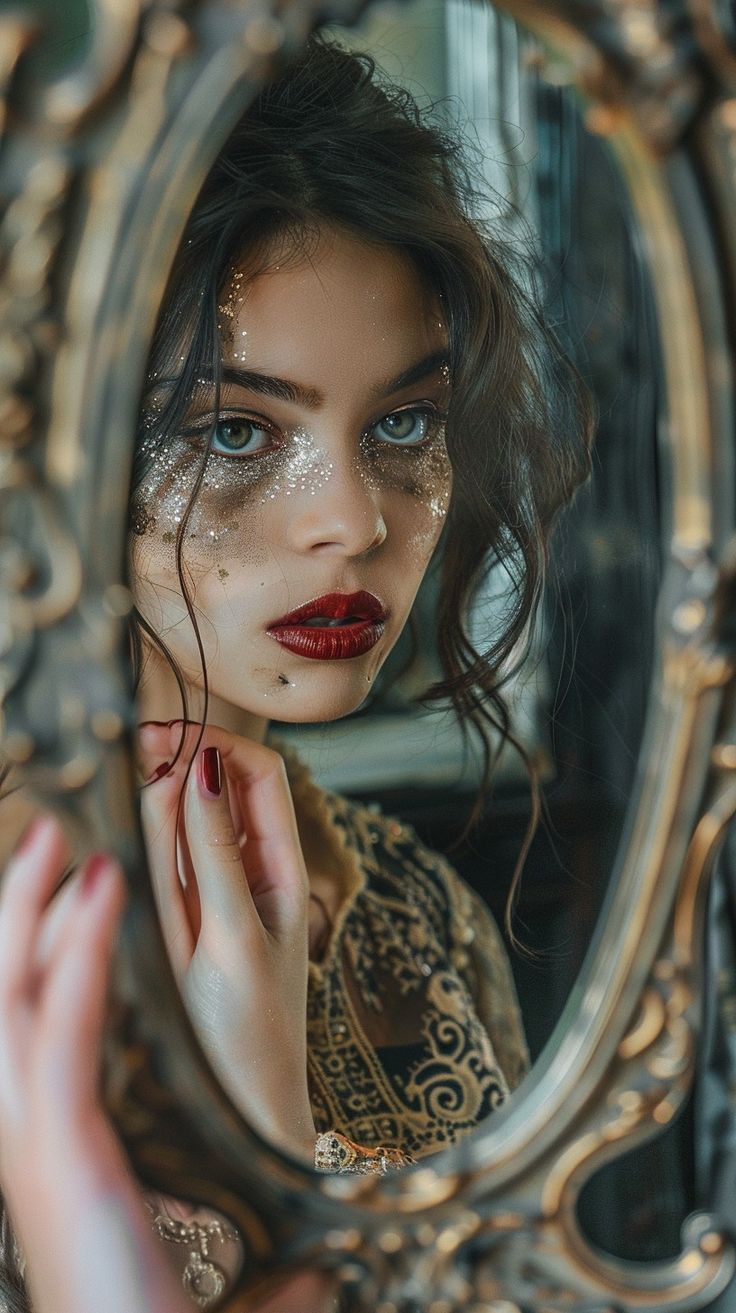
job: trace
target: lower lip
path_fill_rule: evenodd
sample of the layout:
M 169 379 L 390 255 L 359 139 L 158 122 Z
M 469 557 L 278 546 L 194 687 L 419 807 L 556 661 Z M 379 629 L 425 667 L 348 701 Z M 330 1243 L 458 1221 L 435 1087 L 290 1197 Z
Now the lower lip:
M 288 650 L 306 658 L 325 661 L 346 660 L 362 656 L 374 647 L 384 632 L 384 620 L 365 620 L 338 627 L 323 628 L 299 625 L 276 626 L 267 630 L 268 634 Z

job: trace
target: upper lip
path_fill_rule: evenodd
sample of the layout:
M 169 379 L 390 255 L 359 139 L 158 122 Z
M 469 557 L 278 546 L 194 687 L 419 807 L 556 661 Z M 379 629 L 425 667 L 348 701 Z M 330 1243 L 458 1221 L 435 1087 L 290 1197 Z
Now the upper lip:
M 383 621 L 386 617 L 385 609 L 376 596 L 369 592 L 362 590 L 351 593 L 340 593 L 334 592 L 319 596 L 272 622 L 268 628 L 290 625 L 297 625 L 306 620 L 317 617 L 336 619 L 343 619 L 349 616 L 364 620 Z

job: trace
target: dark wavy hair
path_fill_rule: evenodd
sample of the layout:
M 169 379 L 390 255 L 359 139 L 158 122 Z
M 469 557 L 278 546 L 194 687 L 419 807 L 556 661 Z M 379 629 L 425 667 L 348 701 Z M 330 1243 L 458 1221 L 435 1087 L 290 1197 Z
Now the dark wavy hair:
M 441 301 L 448 333 L 452 392 L 446 431 L 454 488 L 443 537 L 437 647 L 444 677 L 420 695 L 422 703 L 451 702 L 462 723 L 477 730 L 483 750 L 484 778 L 470 824 L 480 812 L 500 744 L 513 739 L 502 691 L 514 653 L 517 666 L 541 594 L 553 520 L 589 472 L 592 411 L 587 391 L 544 320 L 528 259 L 515 253 L 479 216 L 489 208 L 456 140 L 430 122 L 407 91 L 383 82 L 373 62 L 314 35 L 283 76 L 266 87 L 247 110 L 219 154 L 194 207 L 173 268 L 153 344 L 149 376 L 151 388 L 173 368 L 178 381 L 150 422 L 134 463 L 134 493 L 157 446 L 179 430 L 202 373 L 215 378 L 217 406 L 221 349 L 217 306 L 232 266 L 246 258 L 250 278 L 287 253 L 309 252 L 324 225 L 336 226 L 361 239 L 389 245 L 405 255 Z M 491 647 L 479 652 L 467 631 L 471 597 L 489 570 L 501 561 L 509 577 L 509 594 Z M 186 587 L 182 545 L 207 461 L 209 442 L 176 537 L 179 581 L 199 645 L 206 705 L 207 673 L 194 608 Z M 134 664 L 140 671 L 144 632 L 173 666 L 187 716 L 185 684 L 162 639 L 136 614 L 133 629 Z M 529 761 L 534 811 L 517 868 L 519 873 L 538 817 L 536 781 Z

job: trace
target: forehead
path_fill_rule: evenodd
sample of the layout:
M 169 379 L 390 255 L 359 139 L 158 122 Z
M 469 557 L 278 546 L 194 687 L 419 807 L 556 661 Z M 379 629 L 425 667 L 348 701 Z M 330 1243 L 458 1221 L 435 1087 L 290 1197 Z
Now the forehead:
M 425 285 L 409 256 L 392 247 L 369 243 L 339 231 L 326 230 L 307 256 L 288 259 L 249 281 L 246 269 L 236 270 L 222 296 L 229 313 L 225 322 L 225 358 L 317 386 L 356 376 L 378 382 L 446 344 L 446 334 L 436 293 Z

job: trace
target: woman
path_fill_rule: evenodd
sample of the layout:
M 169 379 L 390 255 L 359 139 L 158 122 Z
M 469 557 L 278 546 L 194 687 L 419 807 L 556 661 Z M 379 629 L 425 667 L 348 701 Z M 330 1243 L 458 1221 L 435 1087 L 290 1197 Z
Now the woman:
M 168 287 L 151 357 L 131 502 L 130 576 L 137 606 L 132 638 L 139 679 L 143 819 L 164 932 L 193 1021 L 224 1086 L 263 1133 L 293 1152 L 312 1153 L 318 1130 L 328 1165 L 379 1166 L 440 1148 L 476 1125 L 520 1079 L 527 1060 L 508 965 L 490 917 L 442 860 L 426 852 L 407 828 L 316 789 L 299 766 L 263 744 L 268 721 L 322 721 L 348 714 L 362 702 L 409 616 L 417 589 L 444 533 L 438 643 L 446 678 L 426 696 L 446 700 L 487 739 L 489 722 L 508 730 L 499 689 L 503 664 L 524 633 L 539 595 L 552 518 L 587 472 L 589 423 L 577 381 L 511 270 L 511 257 L 470 218 L 475 199 L 455 146 L 423 122 L 407 94 L 379 87 L 370 63 L 314 39 L 285 77 L 262 93 L 226 144 L 193 210 Z M 48 907 L 68 856 L 57 828 L 42 821 L 10 866 L 0 925 L 9 952 L 0 973 L 6 1071 L 0 1102 L 0 1142 L 23 1146 L 3 1154 L 0 1175 L 28 1264 L 35 1313 L 58 1313 L 61 1286 L 70 1311 L 84 1295 L 84 1258 L 65 1251 L 58 1183 L 66 1175 L 56 1145 L 69 1121 L 66 1152 L 84 1164 L 79 1216 L 104 1192 L 96 1309 L 116 1310 L 106 1271 L 139 1309 L 174 1309 L 178 1295 L 149 1251 L 137 1193 L 98 1100 L 88 1053 L 101 1025 L 98 999 L 122 898 L 119 875 L 99 857 Z M 470 597 L 492 560 L 504 561 L 513 584 L 502 632 L 489 653 L 475 651 L 465 625 Z M 203 1268 L 229 1273 L 237 1259 L 237 1239 L 224 1228 L 181 1276 L 194 1294 Z M 175 1240 L 185 1213 L 174 1201 L 150 1200 L 160 1236 Z M 41 1223 L 27 1183 L 30 1163 L 48 1201 Z M 190 1241 L 209 1224 L 200 1212 L 191 1221 Z M 50 1080 L 58 1080 L 65 1095 L 47 1105 Z

